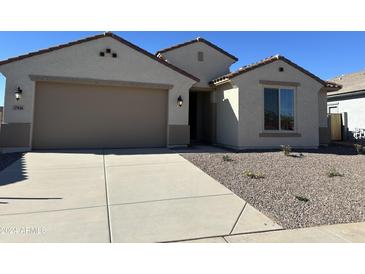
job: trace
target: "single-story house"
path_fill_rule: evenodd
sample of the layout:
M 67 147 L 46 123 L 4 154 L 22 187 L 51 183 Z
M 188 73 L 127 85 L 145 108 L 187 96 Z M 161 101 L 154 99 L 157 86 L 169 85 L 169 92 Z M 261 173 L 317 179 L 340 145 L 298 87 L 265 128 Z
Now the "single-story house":
M 328 113 L 342 113 L 343 117 L 343 122 L 345 134 L 344 139 L 365 139 L 365 70 L 353 73 L 339 76 L 331 80 L 333 82 L 343 87 L 337 91 L 329 91 L 327 95 L 328 105 Z
M 0 71 L 6 78 L 4 117 L 0 132 L 0 145 L 4 151 L 18 150 L 72 148 L 170 147 L 187 145 L 191 143 L 204 141 L 236 149 L 275 148 L 283 144 L 305 148 L 316 148 L 328 138 L 326 99 L 327 91 L 338 90 L 340 86 L 323 80 L 282 56 L 276 55 L 231 72 L 229 67 L 237 61 L 236 57 L 203 38 L 199 38 L 159 51 L 154 55 L 112 33 L 108 32 L 80 40 L 0 61 Z

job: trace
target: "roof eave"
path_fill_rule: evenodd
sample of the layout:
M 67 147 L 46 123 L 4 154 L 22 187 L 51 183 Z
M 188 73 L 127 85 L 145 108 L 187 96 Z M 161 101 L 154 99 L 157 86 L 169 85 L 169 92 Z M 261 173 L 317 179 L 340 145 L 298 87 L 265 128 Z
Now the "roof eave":
M 328 83 L 331 83 L 323 80 L 306 70 L 283 56 L 277 54 L 271 57 L 266 58 L 256 63 L 243 67 L 236 71 L 222 76 L 211 81 L 211 83 L 219 82 L 221 78 L 222 79 L 225 78 L 232 79 L 240 75 L 245 73 L 256 69 L 257 68 L 267 65 L 276 61 L 280 60 L 286 63 L 300 71 L 318 82 L 324 86 L 322 87 L 327 87 Z
M 181 69 L 173 65 L 141 48 L 111 32 L 104 32 L 106 33 L 96 35 L 67 43 L 32 52 L 15 57 L 10 58 L 2 61 L 0 61 L 0 66 L 19 61 L 36 56 L 51 52 L 57 50 L 73 46 L 79 44 L 95 40 L 106 37 L 110 37 L 116 40 L 153 59 L 160 63 L 181 74 L 197 82 L 200 82 L 200 79 Z
M 341 93 L 331 94 L 327 94 L 327 97 L 330 98 L 347 97 L 349 97 L 359 95 L 365 95 L 365 90 L 357 90 L 353 91 L 350 91 Z
M 332 92 L 337 91 L 343 88 L 344 87 L 340 84 L 338 84 L 334 82 L 329 81 L 325 81 L 326 84 L 324 88 L 325 88 L 327 92 Z
M 236 62 L 238 61 L 238 58 L 235 56 L 227 52 L 221 48 L 217 46 L 205 39 L 200 37 L 196 38 L 196 39 L 172 46 L 168 48 L 160 50 L 155 53 L 156 56 L 163 56 L 163 52 L 164 53 L 183 47 L 190 45 L 194 43 L 201 42 L 213 48 L 222 54 L 223 54 L 230 58 Z
M 327 92 L 333 92 L 337 91 L 341 89 L 341 87 L 324 87 Z
M 95 40 L 109 36 L 110 36 L 110 32 L 105 32 L 105 33 L 92 36 L 81 39 L 74 41 L 43 49 L 37 51 L 31 52 L 14 57 L 13 57 L 0 61 L 0 66 L 11 63 L 15 62 L 35 56 L 36 56 L 51 52 L 56 50 L 65 48 L 73 46 L 79 44 Z
M 231 82 L 231 78 L 227 78 L 229 77 L 221 79 L 220 80 L 216 80 L 209 82 L 209 85 L 213 87 L 219 86 L 227 83 Z

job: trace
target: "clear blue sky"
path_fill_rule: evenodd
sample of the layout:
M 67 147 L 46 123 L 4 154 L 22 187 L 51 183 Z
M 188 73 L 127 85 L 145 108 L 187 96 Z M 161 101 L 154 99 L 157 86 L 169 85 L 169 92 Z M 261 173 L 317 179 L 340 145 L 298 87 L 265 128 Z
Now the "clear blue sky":
M 160 49 L 198 37 L 203 37 L 226 50 L 239 58 L 238 62 L 232 66 L 232 71 L 243 65 L 252 63 L 269 56 L 280 53 L 323 79 L 329 79 L 338 75 L 365 69 L 365 32 L 205 32 L 201 32 L 114 32 L 120 36 L 152 53 Z M 69 42 L 102 32 L 0 32 L 0 60 L 56 45 Z M 0 74 L 0 105 L 3 105 L 5 79 Z

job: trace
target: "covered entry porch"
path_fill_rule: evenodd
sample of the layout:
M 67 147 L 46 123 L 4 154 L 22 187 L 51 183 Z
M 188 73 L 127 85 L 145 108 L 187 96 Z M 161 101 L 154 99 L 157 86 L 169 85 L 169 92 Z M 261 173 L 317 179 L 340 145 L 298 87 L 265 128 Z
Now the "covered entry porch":
M 190 143 L 193 144 L 205 143 L 206 144 L 212 144 L 216 143 L 216 104 L 214 100 L 214 95 L 213 90 L 209 89 L 203 90 L 191 89 L 189 93 L 189 114 L 190 136 Z

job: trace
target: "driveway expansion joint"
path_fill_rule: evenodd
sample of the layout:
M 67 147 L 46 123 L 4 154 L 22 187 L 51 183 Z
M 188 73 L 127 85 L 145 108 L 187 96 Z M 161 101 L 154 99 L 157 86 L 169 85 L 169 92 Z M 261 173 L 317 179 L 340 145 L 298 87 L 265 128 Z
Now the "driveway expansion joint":
M 275 229 L 271 230 L 255 231 L 239 233 L 227 234 L 210 236 L 204 237 L 200 237 L 184 239 L 173 240 L 169 241 L 163 241 L 158 243 L 175 243 L 189 241 L 206 239 L 222 237 L 227 243 L 231 243 L 225 237 L 235 236 L 246 235 L 263 233 L 267 233 L 272 232 L 285 230 L 287 229 Z
M 101 166 L 99 165 L 86 165 L 84 166 L 76 166 L 78 167 L 73 166 L 55 167 L 36 168 L 32 168 L 32 172 L 42 172 L 44 173 L 49 171 L 68 170 L 88 169 L 93 169 L 98 168 Z M 18 172 L 16 168 L 12 167 L 10 167 L 5 170 L 8 172 Z
M 108 226 L 109 238 L 109 242 L 112 243 L 112 229 L 110 212 L 109 201 L 108 192 L 107 177 L 106 173 L 105 156 L 104 149 L 102 150 L 103 160 L 103 166 L 104 178 L 105 188 L 106 200 L 107 218 Z
M 246 232 L 237 233 L 233 233 L 228 235 L 224 235 L 228 237 L 229 236 L 245 235 L 252 234 L 266 233 L 273 232 L 274 232 L 286 230 L 288 229 L 280 228 L 276 228 L 278 229 L 265 230 L 261 230 Z
M 231 235 L 235 228 L 246 207 L 247 203 L 248 204 L 246 201 L 242 209 L 235 222 L 229 234 L 230 235 Z
M 104 207 L 106 207 L 106 205 L 97 205 L 93 206 L 80 207 L 72 208 L 68 208 L 58 209 L 48 210 L 36 211 L 24 212 L 10 213 L 0 214 L 0 218 L 3 216 L 22 215 L 24 215 L 42 213 L 57 212 L 66 211 L 79 210 L 86 209 Z
M 326 232 L 336 237 L 341 239 L 342 240 L 343 240 L 348 243 L 351 243 L 351 241 L 340 235 L 335 232 L 328 229 L 324 227 L 320 228 L 324 230 L 326 231 Z M 321 227 L 317 227 L 319 228 Z

